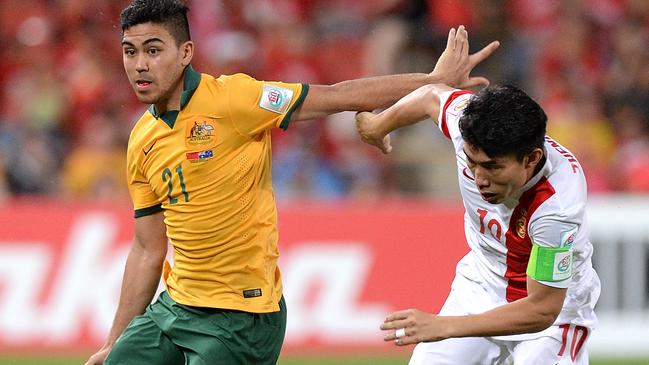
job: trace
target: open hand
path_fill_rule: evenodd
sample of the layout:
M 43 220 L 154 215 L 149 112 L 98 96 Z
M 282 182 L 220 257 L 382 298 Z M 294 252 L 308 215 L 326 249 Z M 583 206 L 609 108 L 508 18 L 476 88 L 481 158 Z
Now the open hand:
M 468 34 L 464 26 L 460 25 L 457 30 L 453 27 L 449 32 L 446 47 L 436 64 L 434 70 L 430 73 L 441 81 L 440 82 L 452 87 L 461 88 L 467 88 L 489 84 L 489 80 L 484 77 L 471 77 L 470 74 L 474 67 L 492 54 L 500 45 L 499 41 L 494 41 L 476 53 L 469 55 L 469 49 Z
M 419 343 L 420 342 L 430 342 L 437 341 L 447 338 L 440 334 L 442 333 L 438 319 L 441 317 L 415 309 L 408 309 L 389 314 L 380 328 L 387 332 L 384 337 L 384 341 L 394 341 L 396 346 L 401 346 Z

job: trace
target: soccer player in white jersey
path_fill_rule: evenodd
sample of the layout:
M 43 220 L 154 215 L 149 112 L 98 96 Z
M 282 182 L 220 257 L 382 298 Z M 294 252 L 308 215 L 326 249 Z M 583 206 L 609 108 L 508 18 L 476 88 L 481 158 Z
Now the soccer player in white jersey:
M 364 141 L 378 147 L 385 153 L 390 152 L 389 132 L 431 117 L 445 136 L 450 139 L 455 150 L 459 183 L 465 209 L 464 222 L 466 239 L 471 250 L 458 264 L 449 296 L 439 314 L 426 313 L 415 308 L 389 314 L 380 328 L 386 331 L 385 340 L 400 346 L 417 343 L 409 364 L 588 364 L 588 356 L 585 344 L 597 322 L 594 310 L 600 291 L 600 282 L 591 262 L 592 251 L 585 214 L 586 184 L 582 167 L 570 152 L 545 134 L 547 117 L 541 107 L 521 90 L 511 86 L 489 86 L 476 94 L 439 84 L 420 87 L 380 114 L 366 112 L 357 114 L 357 128 Z M 455 73 L 458 80 L 467 79 L 468 40 L 452 30 L 445 50 L 435 68 L 448 74 Z

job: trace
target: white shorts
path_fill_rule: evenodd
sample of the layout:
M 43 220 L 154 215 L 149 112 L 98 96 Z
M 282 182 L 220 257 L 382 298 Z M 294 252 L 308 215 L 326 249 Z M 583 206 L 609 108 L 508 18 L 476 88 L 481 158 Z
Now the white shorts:
M 492 364 L 541 365 L 566 365 L 570 364 L 585 365 L 589 364 L 586 342 L 590 334 L 590 329 L 580 326 L 570 325 L 553 326 L 544 332 L 544 336 L 534 339 L 518 341 L 510 341 L 497 339 L 490 337 L 478 337 L 456 338 L 430 343 L 419 343 L 414 349 L 409 365 L 452 365 L 461 364 L 465 365 Z

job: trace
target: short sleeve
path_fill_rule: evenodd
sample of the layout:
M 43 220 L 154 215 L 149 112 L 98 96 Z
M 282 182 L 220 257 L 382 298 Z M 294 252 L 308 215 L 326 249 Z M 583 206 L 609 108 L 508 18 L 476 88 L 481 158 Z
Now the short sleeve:
M 287 129 L 293 112 L 304 100 L 308 92 L 308 85 L 296 83 L 268 82 L 260 81 L 243 74 L 235 74 L 224 79 L 228 97 L 229 112 L 235 127 L 241 134 L 251 136 L 275 127 Z
M 148 182 L 141 172 L 137 165 L 137 162 L 129 146 L 127 158 L 127 180 L 129 192 L 132 200 L 135 212 L 134 215 L 137 219 L 139 217 L 156 213 L 162 210 L 161 205 L 156 195 Z
M 440 113 L 438 117 L 438 127 L 447 138 L 453 140 L 460 138 L 459 120 L 465 107 L 467 106 L 473 93 L 471 91 L 459 90 L 455 89 L 442 93 L 440 99 Z
M 573 249 L 573 245 L 577 239 L 579 233 L 580 225 L 576 222 L 565 221 L 550 217 L 545 217 L 530 223 L 530 236 L 533 243 L 545 248 L 568 248 L 571 254 L 569 265 L 572 271 L 574 265 L 572 255 Z M 546 285 L 559 288 L 568 288 L 571 278 L 569 277 L 564 280 L 550 282 L 538 281 Z

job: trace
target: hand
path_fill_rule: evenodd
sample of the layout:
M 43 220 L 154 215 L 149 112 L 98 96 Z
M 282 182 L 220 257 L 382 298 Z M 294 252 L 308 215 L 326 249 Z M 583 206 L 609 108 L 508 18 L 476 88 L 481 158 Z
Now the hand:
M 111 349 L 110 347 L 104 347 L 98 351 L 89 358 L 84 365 L 103 365 L 103 364 Z
M 476 53 L 469 55 L 469 49 L 468 34 L 464 26 L 460 24 L 457 31 L 452 27 L 448 36 L 447 45 L 430 75 L 438 78 L 440 82 L 452 87 L 463 88 L 468 88 L 482 85 L 486 86 L 489 85 L 489 80 L 483 77 L 470 77 L 470 73 L 474 67 L 492 54 L 500 45 L 499 41 L 494 41 Z
M 376 130 L 376 124 L 375 118 L 378 116 L 370 112 L 358 112 L 356 115 L 356 124 L 357 130 L 363 142 L 378 147 L 385 155 L 391 152 L 392 148 L 390 144 L 390 135 L 382 133 Z
M 384 337 L 384 341 L 395 341 L 395 345 L 401 346 L 423 342 L 431 342 L 438 341 L 448 338 L 441 334 L 442 328 L 438 316 L 420 311 L 416 309 L 409 309 L 392 313 L 386 317 L 385 322 L 381 325 L 380 329 L 388 332 Z M 395 332 L 400 329 L 405 329 L 405 336 L 397 337 Z

